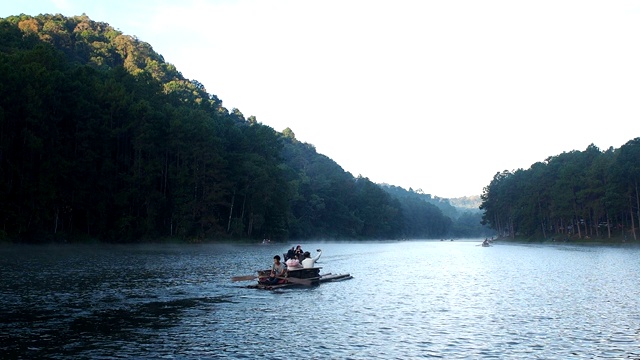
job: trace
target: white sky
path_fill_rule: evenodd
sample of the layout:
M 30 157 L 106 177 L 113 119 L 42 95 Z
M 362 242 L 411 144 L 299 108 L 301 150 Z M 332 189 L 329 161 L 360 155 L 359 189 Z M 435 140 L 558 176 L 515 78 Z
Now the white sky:
M 0 17 L 21 14 L 60 13 L 67 16 L 86 14 L 93 20 L 109 23 L 115 28 L 148 43 L 187 78 L 200 81 L 209 92 L 219 97 L 227 109 L 237 108 L 247 117 L 253 115 L 262 123 L 280 131 L 290 126 L 299 141 L 308 142 L 355 176 L 361 175 L 375 182 L 415 188 L 439 197 L 479 196 L 497 172 L 529 167 L 534 163 L 570 150 L 584 150 L 591 142 L 603 150 L 611 146 L 618 148 L 640 134 L 640 1 L 486 0 L 386 0 L 271 0 L 267 1 L 159 0 L 152 1 L 16 0 L 0 3 Z

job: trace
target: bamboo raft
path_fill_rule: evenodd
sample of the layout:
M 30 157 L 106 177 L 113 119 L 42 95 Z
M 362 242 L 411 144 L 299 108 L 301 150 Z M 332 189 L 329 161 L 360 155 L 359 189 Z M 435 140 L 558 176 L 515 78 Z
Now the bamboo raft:
M 333 274 L 329 273 L 325 274 L 320 274 L 321 267 L 310 268 L 292 269 L 288 270 L 288 276 L 282 279 L 283 283 L 273 284 L 263 284 L 259 283 L 247 286 L 250 288 L 269 290 L 291 287 L 302 286 L 314 286 L 326 282 L 333 282 L 346 280 L 354 278 L 349 274 Z M 257 279 L 268 277 L 271 269 L 267 270 L 259 270 L 258 273 Z

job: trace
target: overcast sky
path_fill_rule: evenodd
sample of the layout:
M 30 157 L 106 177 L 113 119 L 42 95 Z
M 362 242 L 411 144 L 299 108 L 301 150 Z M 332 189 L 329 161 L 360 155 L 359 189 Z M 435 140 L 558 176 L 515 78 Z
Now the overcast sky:
M 67 16 L 86 14 L 93 20 L 104 22 L 149 44 L 187 78 L 199 81 L 230 110 L 235 108 L 278 131 L 291 127 L 299 141 L 308 142 L 355 176 L 362 175 L 377 183 L 387 183 L 443 197 L 479 196 L 497 172 L 529 167 L 534 163 L 564 152 L 586 149 L 592 142 L 602 150 L 619 147 L 640 134 L 640 1 L 492 1 L 468 1 L 284 0 L 254 1 L 160 0 L 150 1 L 18 0 L 0 4 L 0 17 L 21 14 L 60 13 Z

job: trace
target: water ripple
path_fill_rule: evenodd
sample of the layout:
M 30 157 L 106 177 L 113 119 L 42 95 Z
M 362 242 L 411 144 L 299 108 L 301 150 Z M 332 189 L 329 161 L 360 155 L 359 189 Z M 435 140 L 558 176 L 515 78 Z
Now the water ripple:
M 71 357 L 100 359 L 127 358 L 181 358 L 276 359 L 289 356 L 310 359 L 406 359 L 410 358 L 475 359 L 640 359 L 640 314 L 636 311 L 640 290 L 637 280 L 640 269 L 638 248 L 497 245 L 488 249 L 475 246 L 478 242 L 394 242 L 386 243 L 342 243 L 302 244 L 306 248 L 324 248 L 320 264 L 325 272 L 351 272 L 355 279 L 307 288 L 259 291 L 228 280 L 233 276 L 250 274 L 269 265 L 271 257 L 288 247 L 250 245 L 50 247 L 0 247 L 0 351 L 4 357 L 19 359 L 42 358 L 62 359 Z

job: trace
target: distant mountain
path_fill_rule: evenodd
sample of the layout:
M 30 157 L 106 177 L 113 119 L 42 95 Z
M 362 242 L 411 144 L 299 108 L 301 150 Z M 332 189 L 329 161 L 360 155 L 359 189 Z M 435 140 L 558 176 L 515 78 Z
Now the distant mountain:
M 448 200 L 451 205 L 457 208 L 464 209 L 481 211 L 479 208 L 482 202 L 481 198 L 478 194 L 477 196 L 468 196 L 456 198 L 449 198 Z
M 454 206 L 451 199 L 433 197 L 429 194 L 425 194 L 420 190 L 407 189 L 387 184 L 380 184 L 390 195 L 404 203 L 416 202 L 429 205 L 436 208 L 445 216 L 451 219 L 451 228 L 447 234 L 448 236 L 459 237 L 476 237 L 493 236 L 494 232 L 488 227 L 481 224 L 482 218 L 482 212 L 476 207 L 474 208 L 475 201 L 480 201 L 479 197 L 466 197 L 453 200 L 460 205 Z

